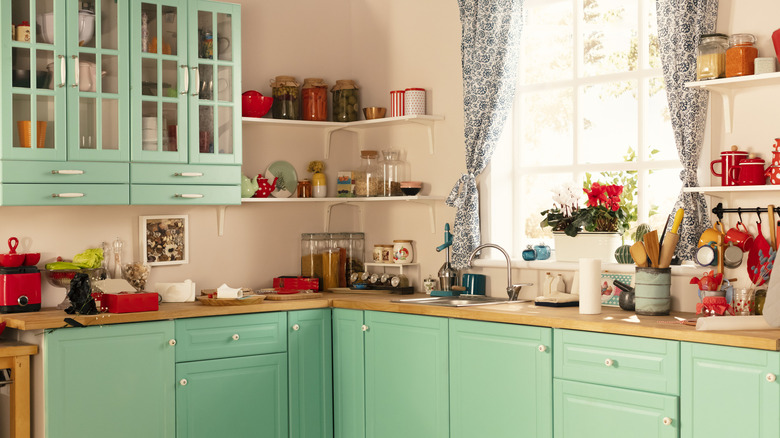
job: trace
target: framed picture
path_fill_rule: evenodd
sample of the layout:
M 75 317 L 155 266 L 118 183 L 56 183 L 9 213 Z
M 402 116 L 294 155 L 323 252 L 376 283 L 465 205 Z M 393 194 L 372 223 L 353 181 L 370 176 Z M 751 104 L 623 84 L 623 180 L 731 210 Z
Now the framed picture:
M 623 274 L 603 272 L 601 277 L 601 301 L 603 306 L 619 306 L 619 298 L 621 291 L 618 287 L 614 285 L 614 280 L 618 280 L 628 285 L 632 285 L 633 281 L 633 274 Z
M 139 222 L 140 252 L 143 259 L 150 265 L 160 265 L 183 264 L 188 263 L 189 259 L 188 234 L 188 215 L 168 215 L 166 216 L 141 216 Z

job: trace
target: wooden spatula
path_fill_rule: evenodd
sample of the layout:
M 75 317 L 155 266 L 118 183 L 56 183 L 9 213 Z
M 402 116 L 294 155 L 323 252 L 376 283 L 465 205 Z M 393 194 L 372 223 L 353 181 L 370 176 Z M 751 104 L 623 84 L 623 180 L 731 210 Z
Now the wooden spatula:
M 643 242 L 639 241 L 633 244 L 630 248 L 630 253 L 633 259 L 638 267 L 647 267 L 647 254 L 644 247 Z
M 652 230 L 644 235 L 644 244 L 645 250 L 650 261 L 650 266 L 656 268 L 658 267 L 659 255 L 660 250 L 658 237 L 657 230 Z

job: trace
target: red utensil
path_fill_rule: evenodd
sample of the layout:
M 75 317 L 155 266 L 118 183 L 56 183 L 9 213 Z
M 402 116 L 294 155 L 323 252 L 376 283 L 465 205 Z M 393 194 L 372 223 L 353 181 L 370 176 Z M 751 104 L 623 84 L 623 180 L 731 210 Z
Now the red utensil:
M 18 267 L 22 265 L 25 259 L 25 254 L 16 254 L 16 249 L 18 246 L 18 240 L 15 236 L 8 239 L 9 253 L 0 255 L 0 264 L 4 267 Z
M 780 29 L 777 30 L 772 33 L 772 39 L 777 57 L 780 58 Z
M 773 254 L 770 254 L 771 250 L 769 242 L 763 237 L 762 230 L 762 224 L 759 220 L 757 223 L 757 236 L 748 254 L 747 265 L 748 274 L 751 281 L 758 286 L 764 284 L 765 281 L 764 276 L 768 277 L 767 269 L 771 270 L 771 267 L 774 260 Z

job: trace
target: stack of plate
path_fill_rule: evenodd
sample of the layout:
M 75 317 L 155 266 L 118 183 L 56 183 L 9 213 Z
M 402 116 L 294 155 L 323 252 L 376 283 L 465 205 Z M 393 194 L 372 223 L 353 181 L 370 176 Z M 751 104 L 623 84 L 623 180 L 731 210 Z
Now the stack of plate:
M 142 149 L 148 151 L 152 151 L 157 150 L 157 131 L 158 133 L 157 118 L 155 117 L 142 117 Z

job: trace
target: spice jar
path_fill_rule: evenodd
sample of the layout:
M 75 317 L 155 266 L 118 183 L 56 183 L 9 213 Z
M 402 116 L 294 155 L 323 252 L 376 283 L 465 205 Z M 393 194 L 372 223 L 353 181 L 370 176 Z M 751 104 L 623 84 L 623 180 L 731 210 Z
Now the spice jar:
M 307 178 L 298 182 L 297 191 L 297 198 L 312 198 L 312 183 Z
M 398 151 L 388 150 L 382 151 L 384 160 L 382 162 L 384 186 L 383 187 L 383 196 L 402 196 L 401 181 L 406 181 L 405 162 L 400 159 L 400 154 Z
M 380 244 L 375 244 L 374 246 L 373 253 L 373 257 L 372 259 L 374 263 L 382 263 L 382 252 L 384 245 Z
M 313 121 L 327 121 L 327 94 L 328 88 L 326 83 L 320 78 L 305 78 L 302 88 L 302 119 Z
M 333 120 L 337 122 L 350 122 L 357 121 L 360 113 L 359 96 L 359 91 L 357 86 L 353 80 L 338 80 L 331 90 L 333 93 L 332 105 L 333 115 Z
M 378 152 L 375 150 L 365 150 L 361 152 L 361 165 L 355 173 L 355 195 L 358 197 L 372 197 L 383 196 L 384 188 L 384 183 L 382 173 L 382 168 L 378 161 Z
M 746 76 L 754 74 L 754 60 L 758 55 L 758 51 L 755 45 L 755 37 L 751 34 L 733 34 L 729 39 L 729 47 L 726 52 L 726 77 Z
M 728 46 L 728 36 L 724 34 L 715 33 L 701 35 L 700 42 L 696 49 L 697 69 L 697 80 L 710 79 L 725 77 L 726 53 Z
M 273 99 L 272 108 L 272 117 L 276 119 L 285 119 L 296 120 L 300 119 L 300 97 L 298 88 L 299 84 L 292 76 L 277 76 L 271 83 Z

